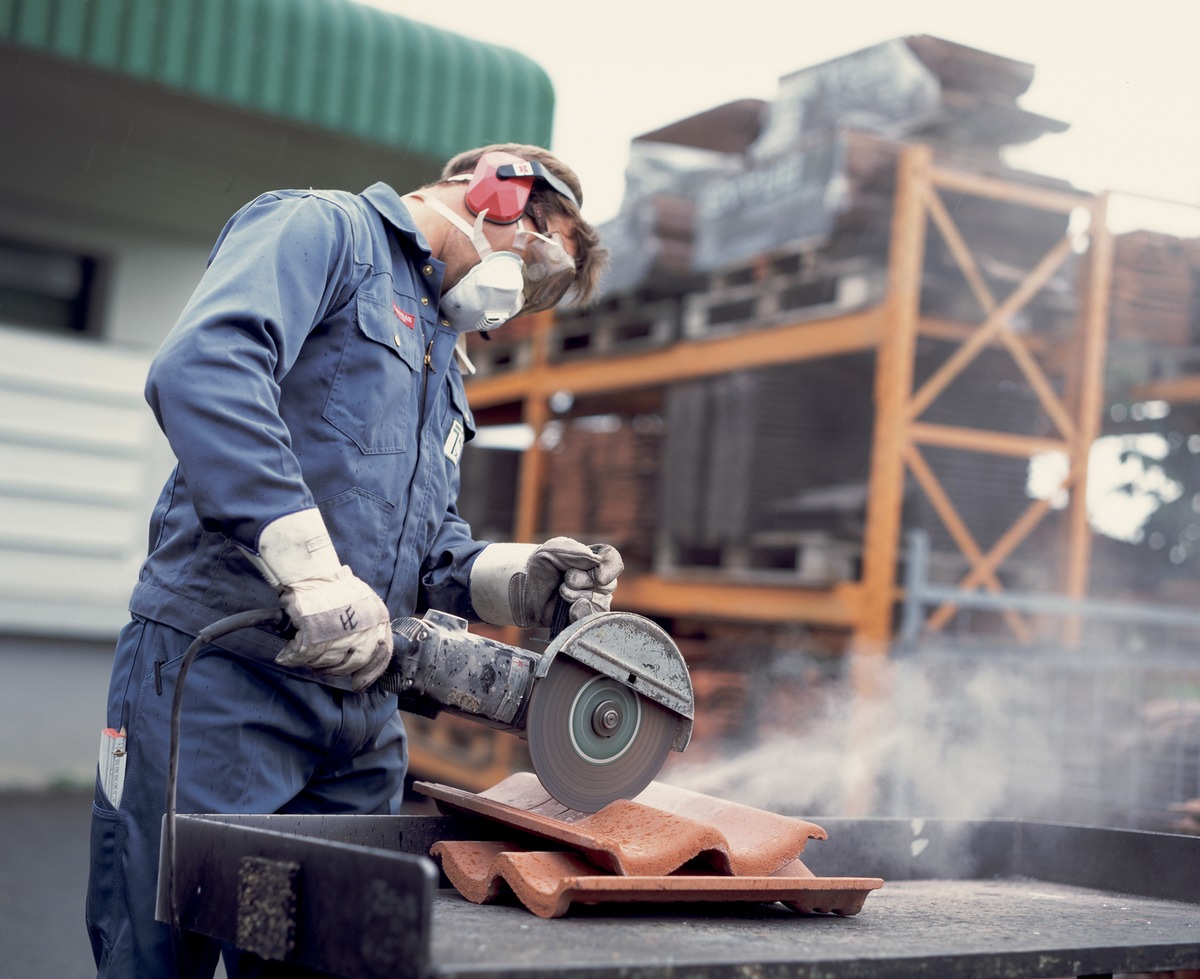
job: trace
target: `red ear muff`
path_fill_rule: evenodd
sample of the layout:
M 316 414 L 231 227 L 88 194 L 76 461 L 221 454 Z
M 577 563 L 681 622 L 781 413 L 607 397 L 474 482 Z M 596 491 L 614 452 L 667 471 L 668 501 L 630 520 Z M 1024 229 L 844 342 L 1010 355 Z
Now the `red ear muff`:
M 466 204 L 471 213 L 476 215 L 487 209 L 486 220 L 501 224 L 509 224 L 519 219 L 524 211 L 534 185 L 539 179 L 578 206 L 574 195 L 567 186 L 538 162 L 528 161 L 514 155 L 499 151 L 485 153 L 479 160 L 466 191 Z
M 487 220 L 497 223 L 506 224 L 516 221 L 523 213 L 536 178 L 528 162 L 510 154 L 496 151 L 484 154 L 479 161 L 466 191 L 466 204 L 473 215 L 487 210 Z M 515 168 L 519 164 L 527 173 L 503 179 L 497 173 L 501 166 L 511 166 Z

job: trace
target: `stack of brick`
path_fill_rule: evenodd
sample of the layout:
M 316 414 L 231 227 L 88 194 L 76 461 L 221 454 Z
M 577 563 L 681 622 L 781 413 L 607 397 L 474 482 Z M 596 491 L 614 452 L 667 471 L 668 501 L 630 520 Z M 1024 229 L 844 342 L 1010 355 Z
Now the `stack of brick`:
M 591 541 L 612 543 L 620 549 L 628 567 L 649 567 L 654 543 L 662 428 L 654 416 L 607 416 L 567 423 L 560 444 L 546 456 L 547 501 L 543 511 L 545 537 L 563 535 Z
M 1113 342 L 1182 348 L 1200 345 L 1200 239 L 1182 239 L 1162 233 L 1140 230 L 1117 236 L 1114 243 L 1111 307 L 1111 338 Z
M 927 35 L 894 39 L 784 76 L 774 101 L 729 103 L 638 137 L 634 142 L 623 220 L 613 226 L 625 267 L 606 284 L 606 292 L 648 287 L 661 279 L 661 268 L 645 258 L 666 252 L 668 242 L 690 242 L 692 272 L 704 274 L 725 271 L 769 255 L 800 252 L 881 256 L 886 247 L 896 150 L 902 141 L 932 144 L 941 162 L 978 172 L 1048 184 L 1058 182 L 1013 171 L 1002 162 L 1001 150 L 1068 128 L 1063 122 L 1028 111 L 1017 103 L 1033 80 L 1034 66 Z M 695 225 L 689 238 L 660 231 L 656 201 L 668 197 L 692 205 Z M 642 179 L 648 160 L 686 152 L 703 155 L 675 174 L 673 184 Z M 1018 240 L 1039 237 L 1040 230 L 1015 223 Z M 996 244 L 1002 248 L 1011 236 L 999 235 Z M 671 250 L 675 267 L 681 251 Z M 660 164 L 658 175 L 671 176 Z

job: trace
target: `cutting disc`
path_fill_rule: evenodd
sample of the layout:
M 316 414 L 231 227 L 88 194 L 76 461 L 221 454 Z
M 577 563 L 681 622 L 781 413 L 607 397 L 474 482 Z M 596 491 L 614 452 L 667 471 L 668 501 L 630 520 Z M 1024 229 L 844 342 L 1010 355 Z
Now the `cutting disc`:
M 616 799 L 634 797 L 646 787 L 661 769 L 674 740 L 677 720 L 670 710 L 646 698 L 619 681 L 595 671 L 566 655 L 555 656 L 546 674 L 533 686 L 525 729 L 534 769 L 544 788 L 559 802 L 576 811 L 595 812 Z

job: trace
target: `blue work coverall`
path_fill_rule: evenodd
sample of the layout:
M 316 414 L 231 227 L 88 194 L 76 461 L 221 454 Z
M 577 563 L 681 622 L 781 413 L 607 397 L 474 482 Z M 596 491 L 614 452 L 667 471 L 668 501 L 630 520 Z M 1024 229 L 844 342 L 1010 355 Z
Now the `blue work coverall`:
M 437 318 L 443 271 L 395 190 L 380 182 L 359 195 L 333 191 L 283 191 L 264 194 L 231 217 L 210 256 L 208 270 L 151 366 L 146 396 L 178 459 L 151 517 L 148 554 L 131 597 L 132 620 L 118 641 L 105 724 L 129 736 L 124 791 L 116 808 L 97 782 L 86 918 L 100 975 L 145 977 L 174 974 L 170 929 L 154 920 L 161 815 L 164 811 L 171 700 L 180 659 L 199 629 L 237 611 L 278 605 L 278 597 L 237 546 L 255 547 L 260 528 L 281 515 L 319 506 L 341 560 L 382 596 L 394 618 L 434 607 L 472 619 L 468 575 L 481 548 L 456 510 L 461 451 L 475 431 L 453 350 L 457 335 Z M 178 812 L 397 812 L 408 751 L 395 697 L 372 689 L 356 694 L 346 684 L 273 663 L 285 641 L 267 627 L 233 633 L 202 650 L 187 677 L 183 704 Z M 179 955 L 180 974 L 211 975 L 218 949 L 192 937 Z

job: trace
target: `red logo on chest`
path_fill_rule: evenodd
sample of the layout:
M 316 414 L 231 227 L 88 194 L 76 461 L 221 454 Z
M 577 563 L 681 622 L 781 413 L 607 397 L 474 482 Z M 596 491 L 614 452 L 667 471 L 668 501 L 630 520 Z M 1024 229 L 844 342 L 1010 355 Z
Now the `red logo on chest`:
M 396 316 L 410 329 L 415 329 L 415 318 L 414 314 L 402 310 L 399 306 L 394 303 L 393 310 Z

